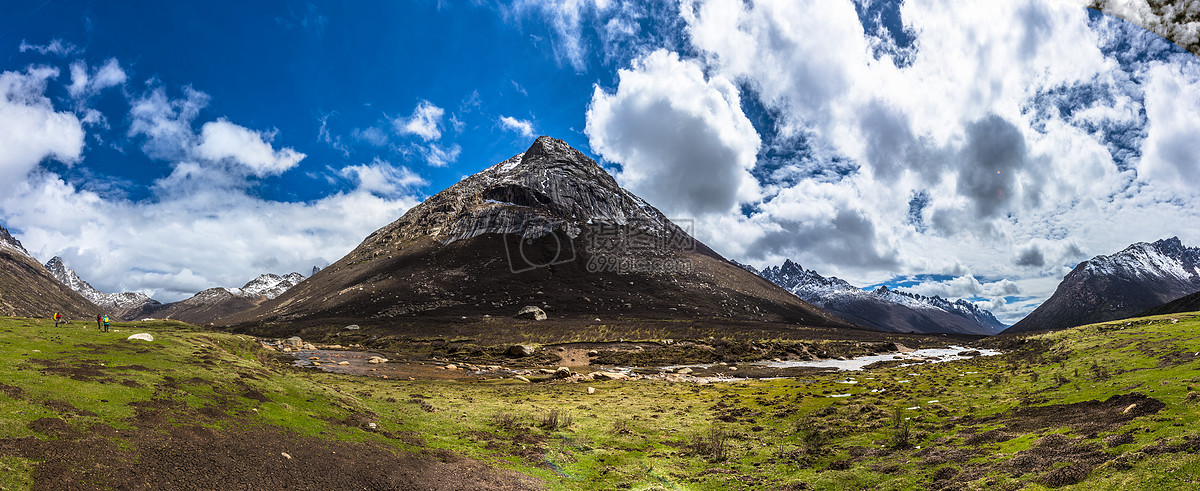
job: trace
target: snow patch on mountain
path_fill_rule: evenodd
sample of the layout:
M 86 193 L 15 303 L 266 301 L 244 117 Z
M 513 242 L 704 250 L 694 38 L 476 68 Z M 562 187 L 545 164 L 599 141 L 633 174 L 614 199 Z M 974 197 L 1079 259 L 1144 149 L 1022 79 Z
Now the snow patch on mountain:
M 1176 280 L 1184 282 L 1200 282 L 1200 248 L 1190 248 L 1183 245 L 1177 236 L 1151 243 L 1143 242 L 1135 243 L 1118 253 L 1108 256 L 1100 255 L 1086 262 L 1084 271 L 1089 274 L 1106 276 L 1110 275 L 1131 278 L 1140 278 L 1166 280 Z
M 8 230 L 3 227 L 0 227 L 0 249 L 7 249 L 20 254 L 31 257 L 20 241 L 10 234 Z
M 836 277 L 825 277 L 812 270 L 807 270 L 787 259 L 782 266 L 772 266 L 760 272 L 751 267 L 742 266 L 791 292 L 806 301 L 839 315 L 854 317 L 862 311 L 864 305 L 874 305 L 880 312 L 900 308 L 925 313 L 926 322 L 953 332 L 963 332 L 959 329 L 937 323 L 936 319 L 947 319 L 946 314 L 959 317 L 954 324 L 963 324 L 980 333 L 998 332 L 1006 327 L 990 312 L 962 299 L 951 301 L 937 296 L 929 297 L 893 289 L 882 286 L 873 291 L 864 290 Z M 861 322 L 873 323 L 877 327 L 887 329 L 890 316 L 880 314 L 880 319 L 860 318 Z
M 261 296 L 271 299 L 275 298 L 305 279 L 304 275 L 294 272 L 283 276 L 268 273 L 263 274 L 247 283 L 242 288 L 223 288 L 234 296 L 251 298 Z
M 159 302 L 142 293 L 131 292 L 111 293 L 101 292 L 79 277 L 76 272 L 66 266 L 61 257 L 55 256 L 43 266 L 57 280 L 99 306 L 109 311 L 116 312 L 124 312 L 150 305 L 158 305 Z

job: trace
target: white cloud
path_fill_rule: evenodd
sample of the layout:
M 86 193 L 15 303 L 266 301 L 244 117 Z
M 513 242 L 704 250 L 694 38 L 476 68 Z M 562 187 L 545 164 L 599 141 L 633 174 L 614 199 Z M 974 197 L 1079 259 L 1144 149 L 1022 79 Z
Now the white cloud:
M 515 132 L 527 138 L 531 138 L 535 136 L 533 126 L 531 122 L 527 120 L 523 120 L 507 116 L 500 116 L 499 121 L 500 125 L 506 130 Z
M 0 73 L 0 191 L 6 191 L 21 180 L 45 159 L 51 158 L 68 163 L 79 161 L 84 144 L 84 132 L 81 122 L 73 113 L 55 111 L 51 101 L 45 95 L 47 81 L 58 76 L 58 69 L 39 67 L 31 67 L 23 73 L 7 71 Z
M 124 84 L 128 77 L 116 58 L 110 58 L 100 67 L 89 72 L 86 62 L 82 60 L 77 60 L 70 65 L 71 79 L 71 84 L 67 86 L 68 91 L 71 96 L 77 99 L 97 94 L 104 89 Z
M 183 90 L 185 97 L 180 99 L 169 99 L 163 87 L 156 87 L 141 96 L 131 100 L 129 137 L 142 136 L 147 137 L 142 146 L 143 151 L 151 157 L 166 160 L 176 160 L 186 158 L 195 145 L 196 137 L 191 127 L 191 123 L 208 103 L 210 96 L 189 86 L 184 86 Z
M 733 211 L 738 204 L 756 199 L 760 195 L 757 183 L 750 174 L 760 143 L 759 136 L 742 111 L 737 87 L 722 76 L 706 77 L 699 63 L 680 59 L 676 53 L 657 51 L 635 61 L 630 69 L 620 69 L 618 86 L 612 94 L 596 86 L 587 114 L 586 133 L 593 149 L 601 156 L 622 166 L 617 178 L 623 185 L 672 214 L 692 216 Z
M 0 212 L 8 226 L 20 231 L 20 240 L 42 261 L 59 254 L 85 279 L 102 291 L 140 290 L 161 301 L 179 300 L 211 286 L 239 286 L 261 273 L 308 272 L 312 266 L 331 263 L 346 254 L 370 232 L 394 220 L 419 201 L 415 196 L 403 192 L 381 197 L 375 188 L 416 184 L 417 177 L 399 170 L 392 180 L 375 180 L 370 164 L 360 171 L 347 171 L 360 181 L 354 189 L 309 202 L 292 203 L 264 200 L 239 187 L 212 182 L 190 188 L 184 180 L 162 179 L 155 199 L 144 201 L 108 200 L 67 183 L 53 173 L 41 173 L 19 184 L 12 193 L 0 195 Z M 212 174 L 196 174 L 192 177 L 206 179 Z
M 352 131 L 352 136 L 356 139 L 367 143 L 376 147 L 381 147 L 387 145 L 389 141 L 387 133 L 377 127 L 372 126 L 364 129 L 356 128 Z
M 505 7 L 505 12 L 511 16 L 525 15 L 532 12 L 541 16 L 550 26 L 555 35 L 552 47 L 557 58 L 570 64 L 576 71 L 581 72 L 586 69 L 587 48 L 583 38 L 585 20 L 589 14 L 606 10 L 611 6 L 609 0 L 515 0 Z
M 260 176 L 276 175 L 295 167 L 306 155 L 291 148 L 285 148 L 275 151 L 269 142 L 275 137 L 275 132 L 262 133 L 254 131 L 232 123 L 224 119 L 218 121 L 205 123 L 202 128 L 196 153 L 200 157 L 215 161 L 230 160 L 246 167 L 255 175 Z
M 425 147 L 422 147 L 421 151 L 429 165 L 435 167 L 443 167 L 456 161 L 461 153 L 461 148 L 457 143 L 446 147 L 436 144 L 430 144 Z
M 1150 70 L 1146 91 L 1145 109 L 1148 121 L 1147 136 L 1143 145 L 1143 156 L 1137 167 L 1140 178 L 1185 195 L 1200 194 L 1200 118 L 1196 118 L 1200 111 L 1200 67 L 1193 64 L 1187 74 L 1178 68 L 1159 65 Z
M 62 56 L 67 56 L 81 52 L 82 50 L 73 44 L 65 42 L 60 39 L 52 39 L 47 45 L 36 45 L 28 43 L 24 38 L 19 45 L 19 51 L 23 53 L 30 51 L 36 52 L 43 55 L 50 54 Z
M 429 184 L 422 177 L 403 166 L 397 167 L 388 162 L 376 158 L 372 163 L 348 166 L 340 170 L 339 174 L 346 178 L 355 180 L 358 189 L 384 196 L 396 196 L 413 188 Z
M 445 110 L 427 101 L 422 99 L 414 110 L 412 115 L 406 118 L 397 118 L 392 121 L 395 130 L 400 134 L 416 135 L 425 141 L 438 140 L 441 136 L 440 125 Z

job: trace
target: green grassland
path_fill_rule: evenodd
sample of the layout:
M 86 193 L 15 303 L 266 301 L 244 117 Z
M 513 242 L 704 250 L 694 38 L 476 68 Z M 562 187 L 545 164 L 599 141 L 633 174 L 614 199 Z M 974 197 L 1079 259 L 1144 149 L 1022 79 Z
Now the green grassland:
M 1181 489 L 1200 487 L 1200 314 L 1178 314 L 1086 326 L 1059 332 L 984 341 L 1006 354 L 956 362 L 807 376 L 803 378 L 704 384 L 642 380 L 571 383 L 404 381 L 337 375 L 292 367 L 252 338 L 166 321 L 117 324 L 112 334 L 72 325 L 58 329 L 45 319 L 0 318 L 0 490 L 39 487 L 51 472 L 49 459 L 21 453 L 21 445 L 72 438 L 117 449 L 104 459 L 146 458 L 136 451 L 156 435 L 201 429 L 211 435 L 268 427 L 302 439 L 375 445 L 399 453 L 454 453 L 536 477 L 551 489 Z M 85 486 L 113 487 L 86 457 L 62 465 Z M 125 340 L 138 331 L 153 334 L 154 342 Z

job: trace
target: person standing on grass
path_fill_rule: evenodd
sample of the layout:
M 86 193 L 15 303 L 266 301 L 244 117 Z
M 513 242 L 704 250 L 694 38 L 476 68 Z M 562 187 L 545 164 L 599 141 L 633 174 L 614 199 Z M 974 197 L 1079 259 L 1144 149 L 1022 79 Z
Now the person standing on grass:
M 109 325 L 110 321 L 108 316 L 104 314 L 103 319 L 103 331 L 105 332 L 109 332 Z
M 97 314 L 96 318 L 98 330 L 102 330 L 102 316 L 101 314 Z

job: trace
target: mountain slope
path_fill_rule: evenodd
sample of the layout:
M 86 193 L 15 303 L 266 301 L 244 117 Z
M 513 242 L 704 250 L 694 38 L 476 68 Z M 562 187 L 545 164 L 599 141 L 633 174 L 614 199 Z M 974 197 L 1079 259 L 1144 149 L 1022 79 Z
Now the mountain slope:
M 1200 290 L 1200 248 L 1186 248 L 1176 236 L 1151 243 L 1138 242 L 1111 256 L 1101 255 L 1079 264 L 1063 280 L 1049 299 L 1023 319 L 1003 332 L 1012 333 L 1061 329 L 1080 325 L 1126 318 Z
M 48 318 L 55 312 L 62 313 L 67 319 L 92 320 L 102 309 L 57 280 L 35 259 L 26 251 L 19 241 L 4 228 L 0 226 L 0 315 L 22 316 Z
M 133 292 L 111 293 L 100 292 L 78 276 L 76 272 L 66 266 L 60 257 L 55 256 L 43 266 L 56 279 L 100 307 L 107 313 L 115 318 L 123 320 L 132 320 L 140 317 L 136 314 L 155 310 L 161 307 L 161 303 L 144 294 Z
M 1182 297 L 1162 305 L 1147 310 L 1139 314 L 1138 317 L 1200 311 L 1200 290 L 1198 292 Z
M 456 319 L 466 316 L 511 317 L 524 305 L 540 305 L 552 318 L 701 319 L 762 320 L 816 326 L 847 327 L 845 323 L 720 257 L 643 200 L 619 187 L 614 179 L 589 158 L 560 140 L 542 136 L 525 152 L 490 167 L 455 184 L 408 211 L 401 218 L 368 236 L 355 250 L 280 297 L 228 322 L 254 324 L 302 320 L 312 324 L 368 319 L 394 324 L 414 317 Z
M 209 324 L 217 322 L 222 319 L 254 308 L 265 301 L 275 298 L 306 279 L 303 275 L 294 272 L 283 276 L 272 274 L 263 274 L 247 283 L 241 288 L 216 287 L 204 290 L 189 298 L 168 304 L 156 309 L 146 309 L 138 314 L 142 316 L 151 316 L 156 318 L 180 320 L 196 324 Z
M 849 321 L 878 330 L 891 332 L 950 333 L 980 335 L 991 335 L 1004 330 L 1006 326 L 998 321 L 991 313 L 964 300 L 952 302 L 936 296 L 928 297 L 881 287 L 870 293 L 835 277 L 826 278 L 811 270 L 807 270 L 787 259 L 783 265 L 767 268 L 760 273 L 765 278 L 793 293 L 805 300 Z

